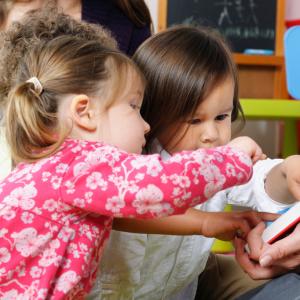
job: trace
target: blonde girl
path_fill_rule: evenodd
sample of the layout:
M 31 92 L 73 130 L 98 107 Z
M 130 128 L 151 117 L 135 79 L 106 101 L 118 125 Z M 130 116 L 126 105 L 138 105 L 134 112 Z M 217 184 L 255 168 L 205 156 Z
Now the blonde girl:
M 140 154 L 146 142 L 144 136 L 150 129 L 140 114 L 145 83 L 140 71 L 131 60 L 116 50 L 102 45 L 98 40 L 87 41 L 79 36 L 63 35 L 33 45 L 20 60 L 14 79 L 14 84 L 9 93 L 5 107 L 5 126 L 6 136 L 16 168 L 0 183 L 0 214 L 1 230 L 0 239 L 1 259 L 0 296 L 24 299 L 82 299 L 89 290 L 93 282 L 105 242 L 109 236 L 113 218 L 152 218 L 185 212 L 188 207 L 204 201 L 210 196 L 221 189 L 246 182 L 250 177 L 252 169 L 251 158 L 255 161 L 263 156 L 261 150 L 250 138 L 241 138 L 234 141 L 228 146 L 178 153 L 165 163 L 158 155 L 144 156 Z M 238 228 L 247 229 L 242 221 L 237 219 Z M 215 176 L 208 176 L 213 169 Z

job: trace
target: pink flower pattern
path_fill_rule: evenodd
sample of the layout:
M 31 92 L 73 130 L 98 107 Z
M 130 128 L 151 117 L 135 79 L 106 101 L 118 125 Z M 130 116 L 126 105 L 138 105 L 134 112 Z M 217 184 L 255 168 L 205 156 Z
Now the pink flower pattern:
M 251 160 L 244 154 L 227 147 L 186 152 L 177 154 L 167 161 L 163 162 L 158 154 L 146 156 L 126 153 L 114 147 L 100 143 L 67 139 L 56 154 L 32 164 L 19 164 L 7 178 L 0 185 L 0 299 L 83 299 L 92 286 L 103 250 L 104 242 L 108 239 L 112 224 L 113 217 L 153 218 L 174 214 L 184 213 L 188 207 L 204 201 L 218 191 L 248 181 L 252 174 Z

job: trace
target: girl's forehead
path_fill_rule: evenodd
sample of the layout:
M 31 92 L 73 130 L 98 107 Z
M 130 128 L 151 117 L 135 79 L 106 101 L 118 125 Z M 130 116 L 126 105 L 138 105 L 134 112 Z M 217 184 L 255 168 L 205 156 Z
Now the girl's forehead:
M 126 69 L 120 70 L 120 73 L 114 75 L 116 80 L 108 81 L 106 88 L 111 95 L 114 100 L 121 100 L 128 97 L 132 97 L 136 98 L 137 97 L 142 99 L 144 94 L 145 83 L 144 79 L 138 71 L 134 67 L 129 65 Z
M 212 108 L 212 107 L 216 110 L 228 110 L 233 108 L 234 90 L 234 82 L 232 78 L 231 77 L 227 77 L 227 78 L 216 85 L 211 89 L 207 96 L 203 97 L 205 98 L 201 100 L 200 99 L 196 110 L 196 113 L 200 113 L 202 111 L 207 108 Z
M 129 66 L 123 76 L 122 77 L 124 78 L 120 78 L 123 83 L 123 88 L 128 89 L 138 89 L 144 91 L 145 86 L 146 82 L 141 72 L 140 72 L 135 68 L 133 66 Z

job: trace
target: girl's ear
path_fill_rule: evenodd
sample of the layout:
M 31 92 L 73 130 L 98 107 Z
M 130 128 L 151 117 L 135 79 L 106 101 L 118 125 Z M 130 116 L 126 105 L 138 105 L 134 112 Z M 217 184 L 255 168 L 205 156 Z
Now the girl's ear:
M 74 124 L 75 124 L 82 129 L 86 130 L 91 132 L 96 130 L 97 128 L 97 123 L 95 117 L 95 112 L 91 104 L 91 102 L 90 98 L 86 95 L 81 94 L 83 95 L 77 95 L 72 99 L 71 104 L 71 116 L 73 120 Z

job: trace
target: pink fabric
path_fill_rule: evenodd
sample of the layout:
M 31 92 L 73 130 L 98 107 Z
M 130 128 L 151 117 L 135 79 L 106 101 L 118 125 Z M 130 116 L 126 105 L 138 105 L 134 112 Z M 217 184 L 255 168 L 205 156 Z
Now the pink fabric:
M 67 139 L 60 151 L 51 157 L 32 164 L 20 164 L 0 185 L 0 299 L 81 299 L 90 289 L 94 279 L 105 241 L 109 236 L 113 217 L 128 217 L 151 218 L 184 212 L 189 207 L 204 201 L 222 189 L 248 181 L 252 172 L 251 161 L 247 156 L 228 147 L 180 153 L 163 163 L 158 155 L 143 156 L 125 153 L 113 147 L 99 143 Z

